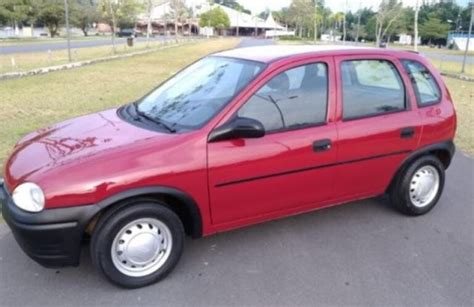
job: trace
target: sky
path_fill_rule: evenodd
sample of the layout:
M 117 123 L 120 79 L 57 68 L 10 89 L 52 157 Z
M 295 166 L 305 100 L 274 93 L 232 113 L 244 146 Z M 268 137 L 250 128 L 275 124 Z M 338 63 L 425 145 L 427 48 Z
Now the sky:
M 376 9 L 382 0 L 325 0 L 325 5 L 330 7 L 332 11 L 344 11 L 346 5 L 348 10 L 356 11 L 361 7 L 371 7 L 374 9 Z M 249 9 L 253 12 L 260 12 L 265 10 L 266 8 L 270 8 L 272 10 L 277 10 L 283 7 L 289 6 L 292 0 L 236 0 L 240 3 L 245 7 Z M 404 5 L 409 6 L 414 6 L 417 0 L 403 0 Z M 468 0 L 456 0 L 456 3 L 463 6 L 467 5 Z M 420 0 L 421 4 L 422 0 Z

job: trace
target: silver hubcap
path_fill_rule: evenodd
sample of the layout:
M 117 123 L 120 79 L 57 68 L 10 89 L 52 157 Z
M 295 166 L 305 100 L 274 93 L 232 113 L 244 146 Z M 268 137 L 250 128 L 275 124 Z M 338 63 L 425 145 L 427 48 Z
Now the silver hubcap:
M 440 180 L 439 174 L 436 168 L 430 165 L 426 165 L 418 169 L 413 176 L 410 183 L 410 191 L 409 193 L 412 204 L 417 207 L 424 207 L 430 204 L 436 196 L 438 192 L 439 188 Z
M 112 260 L 116 268 L 122 273 L 129 276 L 136 277 L 146 276 L 155 272 L 162 267 L 169 257 L 172 246 L 172 239 L 171 232 L 167 226 L 159 220 L 151 218 L 142 218 L 134 221 L 128 224 L 119 231 L 113 242 L 111 250 Z

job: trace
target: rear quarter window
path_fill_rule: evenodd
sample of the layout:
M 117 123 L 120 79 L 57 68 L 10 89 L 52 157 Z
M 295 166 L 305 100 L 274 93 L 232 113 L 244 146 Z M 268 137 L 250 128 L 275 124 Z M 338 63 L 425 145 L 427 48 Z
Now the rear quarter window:
M 433 104 L 438 103 L 441 99 L 441 93 L 440 88 L 430 71 L 422 64 L 419 62 L 411 60 L 402 60 L 405 69 L 409 76 L 416 95 L 419 106 L 424 106 Z

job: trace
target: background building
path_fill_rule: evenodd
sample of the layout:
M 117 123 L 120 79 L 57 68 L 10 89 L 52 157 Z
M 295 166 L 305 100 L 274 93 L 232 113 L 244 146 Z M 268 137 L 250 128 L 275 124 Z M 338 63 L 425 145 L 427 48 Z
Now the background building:
M 227 35 L 258 36 L 264 36 L 268 37 L 284 35 L 294 35 L 294 32 L 289 31 L 284 27 L 276 22 L 271 13 L 266 20 L 219 4 L 211 4 L 207 1 L 195 1 L 191 7 L 191 11 L 188 17 L 180 20 L 177 25 L 178 33 L 184 35 L 193 35 L 200 34 L 205 35 L 209 33 L 215 33 L 214 30 L 199 28 L 199 16 L 204 13 L 216 7 L 220 7 L 228 16 L 230 21 L 230 26 L 221 33 Z M 152 25 L 152 35 L 170 35 L 174 34 L 175 28 L 175 21 L 169 1 L 155 7 L 152 11 L 151 17 Z M 139 16 L 136 26 L 137 33 L 147 33 L 148 17 L 147 13 Z

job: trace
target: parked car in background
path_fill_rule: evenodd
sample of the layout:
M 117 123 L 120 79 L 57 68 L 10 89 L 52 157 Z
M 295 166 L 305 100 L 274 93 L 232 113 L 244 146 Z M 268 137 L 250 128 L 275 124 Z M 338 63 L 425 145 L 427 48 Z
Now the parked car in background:
M 124 29 L 119 29 L 121 30 L 117 32 L 117 36 L 120 37 L 135 37 L 135 30 L 132 28 L 126 28 Z
M 37 262 L 48 267 L 78 265 L 82 240 L 90 238 L 92 261 L 99 271 L 113 283 L 128 288 L 142 287 L 156 282 L 168 275 L 176 265 L 182 253 L 185 235 L 197 238 L 245 226 L 361 199 L 387 194 L 395 208 L 405 214 L 414 216 L 428 213 L 437 203 L 444 188 L 445 172 L 453 158 L 456 117 L 451 97 L 439 74 L 425 58 L 415 53 L 388 49 L 323 46 L 267 46 L 226 51 L 203 58 L 183 70 L 138 101 L 113 109 L 68 120 L 31 133 L 19 141 L 6 164 L 3 190 L 3 215 L 22 249 Z

